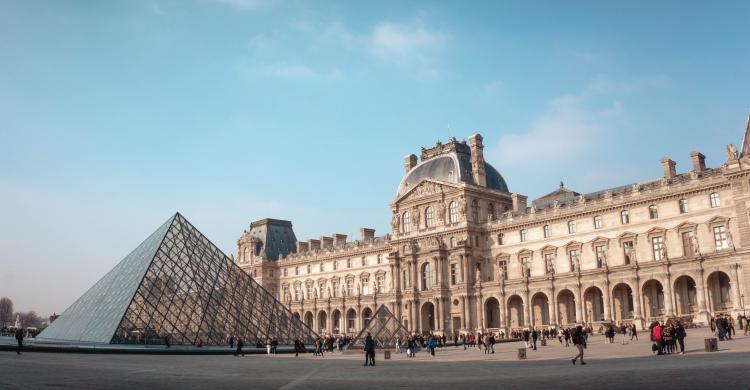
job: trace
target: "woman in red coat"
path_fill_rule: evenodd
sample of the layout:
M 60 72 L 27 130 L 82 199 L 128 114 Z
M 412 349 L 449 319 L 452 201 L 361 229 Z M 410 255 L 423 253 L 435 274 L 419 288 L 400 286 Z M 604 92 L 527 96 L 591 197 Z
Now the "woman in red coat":
M 656 348 L 657 355 L 659 355 L 663 354 L 662 331 L 662 326 L 658 323 L 653 327 L 652 332 L 652 341 L 653 341 Z

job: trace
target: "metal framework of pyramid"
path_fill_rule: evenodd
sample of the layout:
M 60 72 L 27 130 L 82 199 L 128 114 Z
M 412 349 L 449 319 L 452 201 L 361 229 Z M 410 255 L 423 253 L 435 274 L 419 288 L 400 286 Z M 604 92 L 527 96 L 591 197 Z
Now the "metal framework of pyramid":
M 229 337 L 242 338 L 246 345 L 264 344 L 267 338 L 276 338 L 281 345 L 291 345 L 297 337 L 306 344 L 313 343 L 317 335 L 213 244 L 180 214 L 176 213 L 94 285 L 39 335 L 40 339 L 64 342 L 118 344 L 163 344 L 166 336 L 174 345 L 191 345 L 202 341 L 204 345 L 226 345 Z
M 395 341 L 397 336 L 400 338 L 401 342 L 410 336 L 410 332 L 404 327 L 398 319 L 385 305 L 381 305 L 376 311 L 369 322 L 349 344 L 349 348 L 355 348 L 364 347 L 364 343 L 368 332 L 370 333 L 378 348 L 395 348 Z

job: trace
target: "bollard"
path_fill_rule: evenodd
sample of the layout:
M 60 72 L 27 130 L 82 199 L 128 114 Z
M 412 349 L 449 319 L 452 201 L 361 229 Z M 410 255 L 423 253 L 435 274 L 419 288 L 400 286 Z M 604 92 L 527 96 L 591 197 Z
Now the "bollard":
M 525 360 L 527 357 L 527 349 L 525 348 L 519 348 L 518 351 L 518 359 L 521 360 Z
M 391 358 L 391 351 L 389 350 L 384 350 L 384 360 L 390 360 Z
M 717 339 L 715 338 L 706 338 L 708 339 L 704 339 L 705 351 L 706 352 L 714 352 L 718 350 L 718 346 Z

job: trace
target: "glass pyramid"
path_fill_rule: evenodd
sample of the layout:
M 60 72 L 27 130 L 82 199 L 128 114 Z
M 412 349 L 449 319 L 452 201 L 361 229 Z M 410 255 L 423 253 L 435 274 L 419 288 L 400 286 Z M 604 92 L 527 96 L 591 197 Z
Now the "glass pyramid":
M 291 345 L 297 336 L 308 345 L 318 336 L 224 254 L 178 212 L 166 222 L 82 296 L 55 321 L 39 335 L 40 339 L 52 341 L 121 344 L 163 344 L 166 335 L 174 345 L 191 345 L 201 341 L 205 345 L 226 345 L 229 337 L 242 338 L 249 347 L 260 341 L 264 346 L 266 338 L 275 337 L 281 345 Z
M 397 335 L 402 342 L 410 336 L 410 332 L 402 325 L 398 319 L 385 305 L 381 305 L 376 311 L 367 325 L 352 341 L 349 345 L 349 348 L 359 348 L 364 347 L 365 339 L 369 331 L 375 342 L 376 347 L 381 348 L 395 348 L 395 342 Z

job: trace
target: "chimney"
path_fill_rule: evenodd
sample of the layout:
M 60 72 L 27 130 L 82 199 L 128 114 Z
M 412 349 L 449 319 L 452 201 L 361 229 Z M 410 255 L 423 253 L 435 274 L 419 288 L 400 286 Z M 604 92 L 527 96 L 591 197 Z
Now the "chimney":
M 367 228 L 362 227 L 364 228 L 360 228 L 360 232 L 361 240 L 364 242 L 370 242 L 374 241 L 375 233 L 375 229 Z
M 414 153 L 410 155 L 405 157 L 405 172 L 407 173 L 417 165 L 417 157 Z
M 333 245 L 333 238 L 331 237 L 321 236 L 320 238 L 321 248 L 323 249 L 327 249 L 332 247 Z
M 664 172 L 664 178 L 666 179 L 670 179 L 675 177 L 676 175 L 676 162 L 666 157 L 662 157 L 660 161 Z
M 344 246 L 346 243 L 347 235 L 343 234 L 333 234 L 333 245 L 336 247 Z
M 296 244 L 296 249 L 297 253 L 304 253 L 308 251 L 309 245 L 308 243 L 298 241 Z
M 471 153 L 471 159 L 472 173 L 475 183 L 480 186 L 486 187 L 485 162 L 483 155 L 483 137 L 479 134 L 475 134 L 469 137 L 469 141 Z
M 690 154 L 692 162 L 693 170 L 694 172 L 699 173 L 705 170 L 705 156 L 701 153 L 696 151 L 692 151 Z
M 519 194 L 513 193 L 511 196 L 513 208 L 513 212 L 525 212 L 527 207 L 527 196 Z
M 308 242 L 308 249 L 311 251 L 321 249 L 321 244 L 320 240 L 313 239 L 309 239 Z

